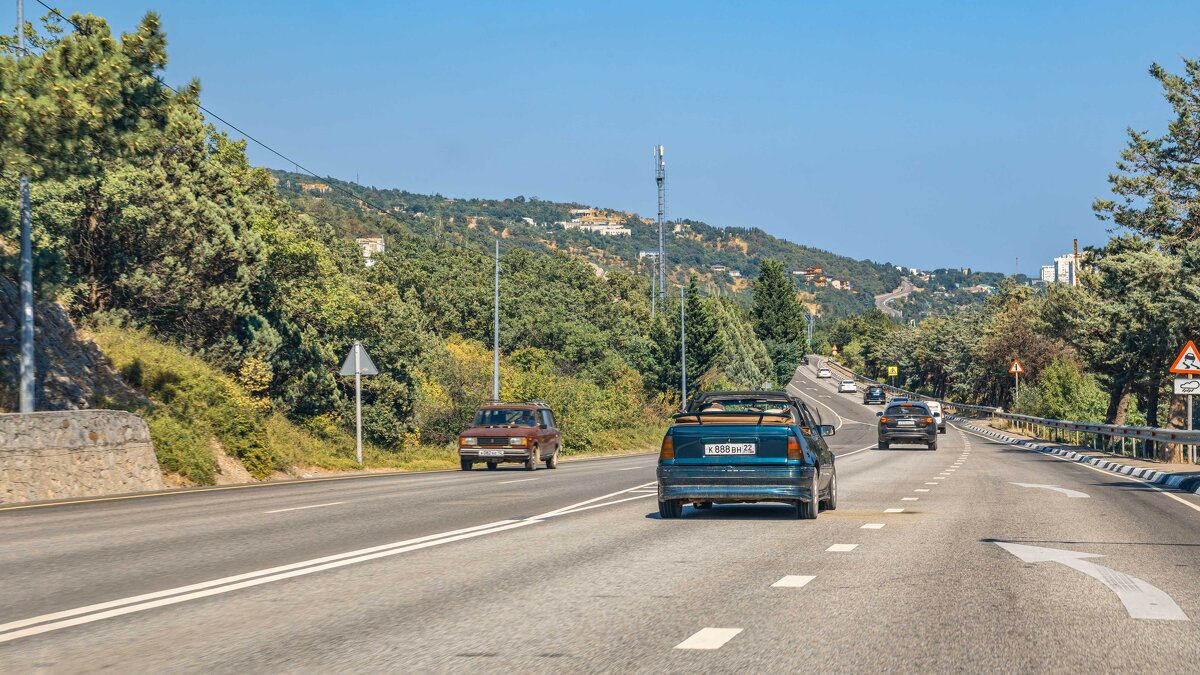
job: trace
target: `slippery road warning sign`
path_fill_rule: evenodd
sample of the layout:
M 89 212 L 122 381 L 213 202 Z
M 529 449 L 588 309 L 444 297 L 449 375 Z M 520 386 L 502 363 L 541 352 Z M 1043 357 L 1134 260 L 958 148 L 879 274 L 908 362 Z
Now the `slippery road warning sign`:
M 1193 341 L 1189 340 L 1176 358 L 1170 369 L 1170 373 L 1183 374 L 1195 374 L 1200 375 L 1200 353 L 1198 353 L 1197 348 Z
M 1017 374 L 1025 372 L 1023 368 L 1019 362 L 1019 360 L 1014 360 L 1008 372 L 1013 374 Z

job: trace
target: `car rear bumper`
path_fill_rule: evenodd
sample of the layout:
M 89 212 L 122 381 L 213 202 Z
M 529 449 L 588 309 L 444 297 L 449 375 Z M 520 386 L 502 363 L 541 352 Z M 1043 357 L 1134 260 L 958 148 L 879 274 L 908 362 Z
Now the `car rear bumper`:
M 895 430 L 879 434 L 879 441 L 884 442 L 903 441 L 928 442 L 936 439 L 936 429 L 928 430 Z
M 659 501 L 678 500 L 732 502 L 779 501 L 786 502 L 802 501 L 808 502 L 813 499 L 811 488 L 815 467 L 801 465 L 787 466 L 669 465 L 661 465 L 657 468 Z
M 526 461 L 532 454 L 532 450 L 528 449 L 506 448 L 464 448 L 459 448 L 459 454 L 461 459 L 468 459 L 481 462 L 486 461 L 496 462 L 517 461 Z M 502 452 L 504 455 L 486 455 L 480 454 L 481 449 L 483 452 L 494 451 Z

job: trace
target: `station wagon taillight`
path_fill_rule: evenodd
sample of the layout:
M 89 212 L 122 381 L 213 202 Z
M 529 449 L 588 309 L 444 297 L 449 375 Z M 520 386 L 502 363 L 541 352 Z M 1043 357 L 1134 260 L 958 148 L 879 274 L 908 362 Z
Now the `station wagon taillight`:
M 890 421 L 890 418 L 884 417 L 880 417 L 880 422 L 882 423 L 886 423 Z
M 674 458 L 673 437 L 669 434 L 664 436 L 660 451 L 659 461 L 673 460 Z
M 932 417 L 925 417 L 927 418 L 923 418 L 923 422 L 927 424 L 932 423 L 934 421 Z
M 787 459 L 790 461 L 794 460 L 798 461 L 802 459 L 802 452 L 800 443 L 798 438 L 794 435 L 789 434 L 787 442 Z

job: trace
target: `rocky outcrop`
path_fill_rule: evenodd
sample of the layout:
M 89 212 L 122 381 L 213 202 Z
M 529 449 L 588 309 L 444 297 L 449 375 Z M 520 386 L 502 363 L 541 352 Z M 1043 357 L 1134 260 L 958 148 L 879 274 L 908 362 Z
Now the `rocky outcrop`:
M 104 410 L 74 411 L 0 414 L 0 503 L 95 496 L 163 489 L 163 479 L 151 442 L 145 419 L 128 412 Z
M 35 409 L 40 411 L 88 409 L 101 400 L 140 403 L 146 403 L 141 394 L 128 386 L 92 341 L 79 336 L 65 309 L 55 303 L 37 302 L 35 306 L 35 373 L 37 380 Z M 17 404 L 16 389 L 19 375 L 20 317 L 19 288 L 11 279 L 0 275 L 0 412 L 16 410 Z

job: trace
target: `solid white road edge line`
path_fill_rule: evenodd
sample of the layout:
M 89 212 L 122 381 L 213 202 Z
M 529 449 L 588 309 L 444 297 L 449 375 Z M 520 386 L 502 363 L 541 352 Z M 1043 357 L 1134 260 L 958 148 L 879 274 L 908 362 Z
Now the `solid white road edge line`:
M 223 593 L 334 568 L 524 526 L 540 522 L 536 520 L 513 521 L 509 520 L 471 528 L 316 559 L 191 585 L 40 616 L 0 625 L 0 643 L 68 627 Z M 56 621 L 64 617 L 74 617 Z
M 1111 476 L 1115 475 L 1128 480 L 1142 483 L 1151 489 L 1164 495 L 1200 513 L 1200 506 L 1192 503 L 1148 481 L 1128 475 L 1108 471 L 1080 462 L 1046 453 L 1037 453 L 1043 456 L 1066 462 L 1072 465 L 1102 473 Z M 992 439 L 972 431 L 960 428 L 959 431 L 972 434 L 989 441 L 1006 445 L 1003 441 Z
M 347 502 L 341 501 L 335 502 L 318 504 L 296 507 L 287 508 L 265 511 L 264 514 L 272 514 L 293 511 L 317 508 L 328 506 L 339 505 Z
M 498 482 L 497 484 L 508 484 L 515 483 L 532 481 L 539 480 L 539 478 L 526 478 L 524 479 L 518 479 Z
M 630 488 L 614 492 L 573 504 L 538 515 L 533 517 L 533 519 L 543 519 L 559 515 L 565 512 L 577 510 L 580 507 L 634 491 L 639 489 L 657 485 L 657 481 L 645 483 Z
M 711 650 L 718 649 L 738 634 L 742 632 L 742 628 L 716 628 L 708 627 L 700 630 L 674 647 L 678 649 L 692 649 Z
M 520 520 L 505 520 L 333 555 L 184 586 L 96 604 L 0 624 L 0 643 L 68 627 L 182 602 L 361 562 L 542 522 L 545 518 L 595 507 L 614 504 L 652 495 L 643 495 L 601 504 L 595 502 L 654 484 L 647 483 L 565 507 L 541 516 Z
M 846 457 L 852 455 L 868 450 L 872 449 L 877 447 L 877 443 L 875 443 L 860 449 L 845 453 L 841 454 L 836 454 L 835 452 L 835 457 L 840 458 Z

